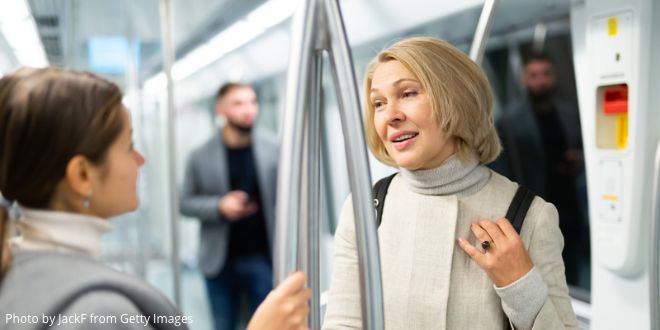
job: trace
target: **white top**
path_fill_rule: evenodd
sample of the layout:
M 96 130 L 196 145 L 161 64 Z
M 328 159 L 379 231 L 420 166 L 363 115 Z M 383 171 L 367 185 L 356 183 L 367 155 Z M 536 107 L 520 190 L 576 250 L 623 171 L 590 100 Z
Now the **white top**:
M 112 230 L 112 226 L 108 221 L 97 217 L 73 213 L 32 209 L 18 205 L 21 216 L 17 222 L 17 228 L 19 232 L 19 236 L 11 239 L 10 242 L 13 252 L 26 251 L 50 251 L 68 253 L 79 253 L 96 258 L 100 255 L 102 235 Z

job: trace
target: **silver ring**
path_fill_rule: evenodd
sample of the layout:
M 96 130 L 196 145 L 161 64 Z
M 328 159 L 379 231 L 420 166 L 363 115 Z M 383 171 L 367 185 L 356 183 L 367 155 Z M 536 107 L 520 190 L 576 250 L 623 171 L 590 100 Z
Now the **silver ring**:
M 482 242 L 481 243 L 482 248 L 484 251 L 488 251 L 491 246 L 491 242 L 487 240 Z

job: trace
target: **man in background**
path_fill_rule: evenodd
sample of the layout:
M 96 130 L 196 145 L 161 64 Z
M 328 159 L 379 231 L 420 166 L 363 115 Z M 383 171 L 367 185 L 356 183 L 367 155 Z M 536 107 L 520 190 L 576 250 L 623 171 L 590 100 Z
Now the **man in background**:
M 187 163 L 180 203 L 182 214 L 197 218 L 201 221 L 200 240 L 200 267 L 204 275 L 216 329 L 236 329 L 240 297 L 247 296 L 251 316 L 272 288 L 272 262 L 271 257 L 273 233 L 278 151 L 275 138 L 253 131 L 253 126 L 259 109 L 255 92 L 251 86 L 239 83 L 227 83 L 217 91 L 215 103 L 215 113 L 224 119 L 222 126 L 206 143 L 192 153 Z
M 589 258 L 589 242 L 585 216 L 579 199 L 578 188 L 576 184 L 578 178 L 584 178 L 583 153 L 578 109 L 571 103 L 564 100 L 556 95 L 556 81 L 553 63 L 547 55 L 540 53 L 533 53 L 525 62 L 522 80 L 527 91 L 527 98 L 509 107 L 496 124 L 503 146 L 504 152 L 493 166 L 495 170 L 524 185 L 557 207 L 559 214 L 560 227 L 565 239 L 563 255 L 566 267 L 567 283 L 578 286 L 578 273 L 583 266 L 578 263 Z

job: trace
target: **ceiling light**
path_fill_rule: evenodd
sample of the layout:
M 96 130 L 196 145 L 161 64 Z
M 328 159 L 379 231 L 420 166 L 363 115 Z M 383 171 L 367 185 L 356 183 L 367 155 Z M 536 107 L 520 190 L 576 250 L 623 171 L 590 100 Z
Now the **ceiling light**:
M 270 0 L 253 11 L 243 19 L 233 24 L 187 54 L 173 64 L 172 71 L 173 80 L 178 81 L 182 80 L 197 72 L 221 58 L 225 55 L 251 41 L 272 27 L 284 21 L 293 15 L 295 7 L 296 1 L 292 0 Z M 162 71 L 156 75 L 145 81 L 144 88 L 164 88 L 165 77 Z
M 292 0 L 271 0 L 261 6 L 253 11 L 246 17 L 246 21 L 262 28 L 267 29 L 280 23 L 293 15 L 297 2 Z
M 0 14 L 0 31 L 2 32 L 7 43 L 14 53 L 20 64 L 33 67 L 43 67 L 48 66 L 48 61 L 34 20 L 30 13 L 29 8 L 25 0 L 16 0 L 3 2 L 3 8 Z

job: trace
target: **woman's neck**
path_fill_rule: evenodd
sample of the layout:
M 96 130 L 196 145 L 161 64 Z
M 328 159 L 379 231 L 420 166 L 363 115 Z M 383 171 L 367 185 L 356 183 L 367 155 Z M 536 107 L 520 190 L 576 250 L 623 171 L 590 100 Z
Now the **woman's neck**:
M 490 170 L 482 165 L 481 166 L 474 156 L 468 160 L 462 160 L 455 154 L 446 159 L 441 165 L 435 168 L 426 170 L 414 170 L 400 169 L 401 176 L 408 187 L 414 192 L 426 195 L 450 195 L 467 196 L 475 193 L 485 186 L 490 178 Z
M 99 257 L 101 246 L 101 236 L 113 228 L 109 222 L 97 217 L 84 215 L 76 213 L 60 212 L 52 210 L 43 210 L 27 208 L 19 205 L 20 218 L 16 223 L 20 236 L 11 240 L 12 249 L 16 251 L 40 251 L 73 252 L 80 253 L 94 257 Z

